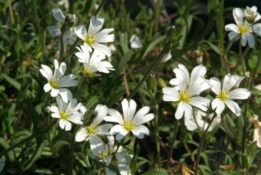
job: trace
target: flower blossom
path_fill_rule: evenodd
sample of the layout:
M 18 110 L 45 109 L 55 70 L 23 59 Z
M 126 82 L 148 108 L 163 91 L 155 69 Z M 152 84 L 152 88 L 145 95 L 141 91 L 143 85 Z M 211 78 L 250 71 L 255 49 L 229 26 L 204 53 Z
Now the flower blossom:
M 138 49 L 138 48 L 142 48 L 143 46 L 139 38 L 136 34 L 133 34 L 130 39 L 131 48 Z
M 176 68 L 173 70 L 176 75 L 176 78 L 172 79 L 169 84 L 176 86 L 174 87 L 167 87 L 163 88 L 163 100 L 165 101 L 176 102 L 178 103 L 178 107 L 175 114 L 176 119 L 180 120 L 185 112 L 185 116 L 186 120 L 191 119 L 193 115 L 193 110 L 192 106 L 193 106 L 200 109 L 204 111 L 207 111 L 210 101 L 209 99 L 202 97 L 199 96 L 201 92 L 202 92 L 210 88 L 210 86 L 207 81 L 204 77 L 207 71 L 205 66 L 200 65 L 196 67 L 192 70 L 191 76 L 189 76 L 189 73 L 187 69 L 184 65 L 180 64 L 179 63 L 179 68 Z
M 56 97 L 59 94 L 64 102 L 68 103 L 68 99 L 70 99 L 72 98 L 72 94 L 70 90 L 69 90 L 64 87 L 71 87 L 79 85 L 77 80 L 73 80 L 77 77 L 76 76 L 72 74 L 64 76 L 63 76 L 66 70 L 66 65 L 63 61 L 60 66 L 60 68 L 58 62 L 55 58 L 54 63 L 55 66 L 54 75 L 51 69 L 47 66 L 42 64 L 41 67 L 42 67 L 40 70 L 41 73 L 48 81 L 49 82 L 44 85 L 44 91 L 47 92 L 51 91 L 51 93 L 50 93 L 52 97 Z
M 250 8 L 249 9 L 248 5 L 244 11 L 244 16 L 247 20 L 249 23 L 254 23 L 259 20 L 261 19 L 261 17 L 259 13 L 257 12 L 257 8 L 258 7 L 254 6 Z
M 75 31 L 78 37 L 84 41 L 84 47 L 85 45 L 90 53 L 92 51 L 92 47 L 95 50 L 97 50 L 105 55 L 110 56 L 111 56 L 111 52 L 109 48 L 109 47 L 104 44 L 100 44 L 103 43 L 114 42 L 114 34 L 108 34 L 115 30 L 112 28 L 110 28 L 101 30 L 102 27 L 104 23 L 104 18 L 101 17 L 95 18 L 93 15 L 90 20 L 90 24 L 87 32 L 86 28 L 82 25 L 75 28 Z
M 128 154 L 127 150 L 125 149 L 121 146 L 117 147 L 119 146 L 115 145 L 115 141 L 113 136 L 108 136 L 108 144 L 106 145 L 106 149 L 103 155 L 102 156 L 104 157 L 106 164 L 106 166 L 109 166 L 110 164 L 114 164 L 118 169 L 121 175 L 131 175 L 131 171 L 129 165 L 133 156 Z M 105 168 L 106 174 L 107 175 L 116 175 L 116 172 L 108 168 Z
M 86 108 L 80 103 L 77 104 L 77 100 L 75 99 L 71 99 L 69 103 L 65 103 L 60 97 L 61 96 L 57 96 L 56 99 L 56 100 L 58 107 L 56 106 L 52 106 L 50 107 L 50 111 L 52 112 L 51 116 L 54 118 L 58 118 L 59 120 L 59 124 L 60 128 L 67 130 L 65 131 L 70 131 L 72 126 L 70 122 L 72 122 L 79 125 L 82 125 L 83 123 L 82 121 L 84 113 L 83 113 L 78 110 L 82 110 L 86 111 Z
M 91 76 L 96 72 L 110 73 L 109 72 L 109 70 L 114 70 L 113 67 L 110 62 L 106 61 L 104 61 L 105 57 L 105 55 L 96 50 L 95 49 L 91 56 L 90 55 L 87 48 L 83 45 L 81 45 L 79 49 L 79 47 L 76 48 L 80 51 L 75 54 L 78 58 L 78 61 L 84 64 L 84 73 L 86 73 L 90 75 Z
M 260 23 L 256 24 L 253 24 L 249 23 L 247 19 L 251 16 L 254 18 L 254 22 L 259 18 L 258 15 L 255 17 L 253 17 L 253 10 L 249 9 L 246 9 L 245 12 L 244 12 L 239 8 L 235 8 L 233 11 L 233 16 L 236 23 L 237 24 L 229 24 L 225 26 L 225 30 L 230 32 L 229 33 L 228 35 L 230 40 L 234 39 L 236 36 L 240 36 L 241 38 L 241 44 L 242 46 L 246 46 L 247 42 L 251 48 L 253 48 L 255 44 L 255 39 L 252 33 L 254 32 L 258 35 L 261 36 L 261 25 Z M 245 15 L 246 19 L 244 19 L 244 13 Z
M 52 9 L 52 13 L 54 18 L 59 22 L 64 23 L 66 22 L 66 18 L 68 18 L 68 19 L 71 24 L 69 25 L 75 25 L 77 24 L 78 18 L 74 15 L 76 14 L 67 14 L 65 17 L 63 14 L 61 10 L 62 9 L 54 9 L 56 8 Z M 74 26 L 73 26 L 64 32 L 63 37 L 63 45 L 64 53 L 66 50 L 66 43 L 69 38 L 70 43 L 74 43 L 76 40 L 76 35 L 74 30 Z M 61 35 L 62 34 L 61 27 L 59 26 L 48 26 L 47 29 L 49 31 L 52 33 L 52 37 L 57 37 Z M 59 39 L 59 49 L 61 49 L 61 43 Z
M 150 109 L 148 106 L 146 106 L 142 108 L 135 114 L 137 105 L 135 101 L 131 99 L 129 103 L 127 99 L 124 99 L 121 104 L 122 104 L 123 116 L 117 111 L 113 109 L 109 109 L 108 112 L 110 116 L 105 117 L 104 120 L 108 122 L 113 122 L 118 123 L 118 124 L 112 127 L 110 131 L 111 136 L 112 135 L 116 135 L 116 140 L 120 140 L 124 138 L 130 131 L 137 137 L 140 139 L 144 139 L 144 135 L 149 135 L 149 131 L 148 128 L 143 125 L 141 125 L 145 123 L 152 120 L 154 118 L 154 114 L 150 113 L 148 115 L 148 113 Z
M 229 74 L 227 74 L 224 79 L 222 88 L 220 80 L 214 77 L 210 79 L 210 82 L 212 86 L 211 90 L 216 94 L 216 98 L 212 101 L 212 109 L 217 109 L 215 110 L 218 115 L 220 115 L 225 108 L 225 104 L 235 115 L 240 116 L 240 112 L 241 110 L 238 104 L 231 100 L 243 100 L 248 98 L 251 94 L 247 89 L 243 88 L 238 88 L 240 83 L 243 80 L 237 76 L 233 76 Z
M 100 125 L 104 118 L 107 114 L 107 107 L 103 105 L 97 105 L 95 109 L 95 111 L 97 114 L 97 116 L 89 126 L 83 126 L 76 134 L 75 138 L 76 142 L 80 142 L 85 141 L 83 140 L 89 141 L 91 150 L 94 155 L 96 156 L 105 152 L 105 146 L 104 142 L 100 139 L 99 135 L 109 135 L 109 130 L 112 126 L 112 124 L 106 124 Z
M 220 116 L 216 116 L 213 120 L 210 126 L 209 125 L 210 124 L 206 121 L 207 120 L 202 118 L 206 116 L 209 121 L 214 117 L 214 114 L 212 113 L 208 115 L 204 112 L 200 110 L 196 110 L 194 113 L 195 117 L 195 119 L 193 118 L 192 118 L 188 120 L 185 119 L 184 121 L 185 125 L 189 131 L 193 131 L 197 129 L 198 127 L 205 131 L 209 126 L 209 127 L 208 132 L 212 131 L 216 125 L 220 123 L 221 122 L 221 118 Z M 196 121 L 194 120 L 196 119 Z

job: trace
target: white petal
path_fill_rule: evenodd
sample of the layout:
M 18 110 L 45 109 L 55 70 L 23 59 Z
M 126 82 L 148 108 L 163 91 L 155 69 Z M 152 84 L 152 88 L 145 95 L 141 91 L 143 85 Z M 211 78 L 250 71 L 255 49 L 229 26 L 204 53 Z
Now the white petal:
M 199 65 L 197 66 L 192 70 L 190 80 L 192 81 L 196 80 L 200 77 L 204 77 L 207 71 L 206 67 L 202 65 Z
M 105 152 L 105 145 L 103 141 L 97 136 L 95 135 L 91 135 L 89 139 L 90 145 L 91 150 L 94 155 L 97 156 L 100 154 Z
M 240 33 L 237 25 L 233 24 L 227 24 L 225 27 L 225 31 L 232 31 L 234 33 L 238 33 L 236 34 Z
M 114 126 L 111 124 L 105 124 L 98 126 L 96 129 L 97 134 L 102 135 L 110 135 L 110 134 L 109 130 Z
M 209 99 L 201 97 L 193 97 L 192 99 L 191 97 L 191 102 L 188 104 L 192 104 L 191 105 L 196 107 L 204 111 L 207 111 L 210 101 Z
M 82 119 L 82 114 L 81 113 L 77 113 L 72 115 L 67 119 L 70 121 L 76 124 L 81 125 L 84 123 L 80 120 Z
M 216 112 L 219 116 L 221 114 L 225 107 L 225 106 L 224 102 L 217 98 L 213 100 L 212 103 L 212 109 L 216 109 Z
M 185 111 L 184 109 L 185 113 L 185 119 L 189 119 L 193 118 L 193 109 L 191 105 L 187 104 L 185 104 Z
M 61 97 L 64 102 L 68 103 L 68 101 L 72 99 L 72 94 L 70 90 L 63 88 L 59 90 L 59 93 Z
M 235 78 L 229 74 L 227 74 L 224 79 L 223 83 L 222 90 L 226 92 L 229 92 L 231 89 L 232 88 L 236 85 L 237 82 Z
M 113 135 L 117 134 L 116 139 L 116 140 L 120 140 L 125 137 L 128 133 L 128 132 L 123 126 L 119 125 L 116 125 L 112 127 L 110 131 L 111 135 Z
M 149 112 L 150 108 L 151 107 L 145 106 L 139 110 L 135 115 L 133 119 L 133 122 L 134 120 L 136 125 L 142 124 L 142 123 L 140 123 L 137 121 L 142 120 L 143 117 Z M 138 122 L 138 124 L 136 123 Z M 144 123 L 146 122 L 142 122 Z
M 185 104 L 182 102 L 180 102 L 177 109 L 175 114 L 175 118 L 178 120 L 182 118 L 185 108 Z
M 221 90 L 221 85 L 220 80 L 214 77 L 210 79 L 210 84 L 212 85 L 212 89 L 211 89 L 216 95 L 220 94 Z
M 61 129 L 65 129 L 66 131 L 70 131 L 71 129 L 71 123 L 69 121 L 62 119 L 60 119 L 59 124 L 59 125 Z
M 253 35 L 249 33 L 250 34 L 246 34 L 244 35 L 246 38 L 250 47 L 253 48 L 255 45 L 255 39 Z
M 105 55 L 110 57 L 111 56 L 111 52 L 108 46 L 107 46 L 103 44 L 95 43 L 92 47 L 96 50 L 97 50 L 102 53 L 105 54 Z
M 53 17 L 58 21 L 62 23 L 66 22 L 65 21 L 65 18 L 61 10 L 62 9 L 58 9 L 54 8 L 52 10 Z
M 75 29 L 75 32 L 77 36 L 81 39 L 85 41 L 87 33 L 86 29 L 83 25 L 79 25 L 81 26 L 77 26 Z
M 228 95 L 229 97 L 229 99 L 236 99 L 243 100 L 248 98 L 251 94 L 247 89 L 243 88 L 237 88 L 239 89 L 235 89 L 231 91 Z
M 225 102 L 225 103 L 232 112 L 238 116 L 242 115 L 241 114 L 240 112 L 241 110 L 237 103 L 236 103 L 233 101 L 228 100 L 226 101 Z
M 86 129 L 85 128 L 81 128 L 76 134 L 75 139 L 76 142 L 80 142 L 85 140 L 86 139 L 88 135 L 87 136 Z
M 110 116 L 108 116 L 104 117 L 104 120 L 108 122 L 113 122 L 121 124 L 123 124 L 123 119 L 120 113 L 117 111 L 113 109 L 108 109 L 108 112 Z
M 229 32 L 228 36 L 230 41 L 231 40 L 233 39 L 241 33 L 233 32 L 234 31 L 230 32 Z
M 149 131 L 148 128 L 143 125 L 139 125 L 141 126 L 138 126 L 131 130 L 131 131 L 134 135 L 140 139 L 143 139 L 144 137 L 144 135 L 149 135 Z
M 241 25 L 239 24 L 243 23 L 244 15 L 243 11 L 239 8 L 234 8 L 233 11 L 233 16 L 237 25 Z
M 90 20 L 90 23 L 88 31 L 89 34 L 94 35 L 99 32 L 102 27 L 104 22 L 104 18 L 100 17 L 95 18 L 93 15 Z
M 142 48 L 143 46 L 139 38 L 136 34 L 133 34 L 130 39 L 131 47 L 132 48 Z
M 261 23 L 257 23 L 259 24 L 256 24 L 252 27 L 254 28 L 254 32 L 259 36 L 261 36 Z
M 52 97 L 56 97 L 59 93 L 59 90 L 57 89 L 52 88 L 51 93 L 50 93 Z
M 98 104 L 95 109 L 96 114 L 97 112 L 97 116 L 94 120 L 93 123 L 96 127 L 97 126 L 102 122 L 104 118 L 107 114 L 108 109 L 107 106 L 99 104 Z
M 41 64 L 42 69 L 40 69 L 41 74 L 49 81 L 51 80 L 53 72 L 52 71 L 48 66 L 42 64 L 42 66 Z
M 144 116 L 140 115 L 138 118 L 138 116 L 134 118 L 135 125 L 138 126 L 144 123 L 151 121 L 153 118 L 154 120 L 155 115 L 154 117 L 154 114 L 150 113 L 151 114 L 148 114 Z
M 48 82 L 47 84 L 45 84 L 43 89 L 44 89 L 45 92 L 49 92 L 52 88 Z
M 163 95 L 164 93 L 163 97 L 163 101 L 171 101 L 175 102 L 180 100 L 179 98 L 179 94 L 177 90 L 174 88 L 166 87 L 162 89 L 163 91 Z

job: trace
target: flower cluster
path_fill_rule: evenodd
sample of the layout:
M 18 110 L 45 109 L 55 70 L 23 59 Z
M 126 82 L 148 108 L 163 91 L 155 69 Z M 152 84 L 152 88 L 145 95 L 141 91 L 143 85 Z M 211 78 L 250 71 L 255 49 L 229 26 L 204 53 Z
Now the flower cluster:
M 240 116 L 241 114 L 241 110 L 237 103 L 232 100 L 243 100 L 248 98 L 251 94 L 247 89 L 243 88 L 238 88 L 244 77 L 234 76 L 227 74 L 224 79 L 223 86 L 221 87 L 220 80 L 216 78 L 212 78 L 209 80 L 205 79 L 204 77 L 207 71 L 205 66 L 200 65 L 195 67 L 192 72 L 190 77 L 189 73 L 187 69 L 184 65 L 180 64 L 179 63 L 178 67 L 173 70 L 176 75 L 176 78 L 170 80 L 170 84 L 175 87 L 167 87 L 163 88 L 163 100 L 165 101 L 176 102 L 178 105 L 175 115 L 176 119 L 180 120 L 184 114 L 185 118 L 184 120 L 185 124 L 189 130 L 195 130 L 198 126 L 204 130 L 209 125 L 204 122 L 201 116 L 207 116 L 204 112 L 208 111 L 208 108 L 210 103 L 210 99 L 200 96 L 203 91 L 210 90 L 216 95 L 215 99 L 211 102 L 212 108 L 216 113 L 218 117 L 214 119 L 214 123 L 218 123 L 220 120 L 220 116 L 226 105 L 235 115 Z M 193 119 L 193 106 L 201 111 L 196 114 Z M 210 130 L 213 129 L 213 125 L 210 126 Z M 210 118 L 216 117 L 212 115 Z

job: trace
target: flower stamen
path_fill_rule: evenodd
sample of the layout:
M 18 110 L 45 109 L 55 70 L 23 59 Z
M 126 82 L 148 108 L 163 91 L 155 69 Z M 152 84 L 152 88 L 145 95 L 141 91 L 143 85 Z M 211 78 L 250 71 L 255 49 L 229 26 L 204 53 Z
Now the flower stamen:
M 68 120 L 68 115 L 69 117 L 68 113 L 62 112 L 60 113 L 61 119 Z
M 217 94 L 217 98 L 219 98 L 223 101 L 229 100 L 228 99 L 228 94 L 226 92 L 222 91 L 218 96 Z
M 94 36 L 93 36 L 89 34 L 88 33 L 85 39 L 86 43 L 91 46 L 92 46 L 95 41 L 95 40 Z
M 86 132 L 88 135 L 94 135 L 96 132 L 96 127 L 93 125 L 91 125 L 86 127 L 85 126 Z
M 133 128 L 134 130 L 134 127 L 135 125 L 133 121 L 125 121 L 123 125 L 123 126 L 127 131 L 131 131 Z
M 59 81 L 58 80 L 53 78 L 53 80 L 52 78 L 50 82 L 49 82 L 51 87 L 56 89 L 57 88 L 59 87 Z
M 187 103 L 189 103 L 191 101 L 190 97 L 191 97 L 188 91 L 182 91 L 182 93 L 181 91 L 179 95 L 181 96 L 179 96 L 180 100 L 181 101 Z

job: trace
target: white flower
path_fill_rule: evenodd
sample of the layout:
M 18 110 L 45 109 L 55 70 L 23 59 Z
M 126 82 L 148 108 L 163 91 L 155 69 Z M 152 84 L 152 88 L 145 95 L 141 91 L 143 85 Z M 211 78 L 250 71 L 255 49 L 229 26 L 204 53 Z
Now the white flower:
M 55 66 L 54 75 L 51 69 L 48 66 L 41 64 L 42 69 L 40 69 L 41 74 L 48 80 L 48 83 L 45 84 L 43 89 L 46 92 L 52 91 L 50 93 L 52 97 L 56 97 L 58 94 L 62 96 L 63 101 L 67 103 L 69 98 L 70 100 L 72 97 L 72 93 L 67 89 L 64 87 L 71 87 L 79 85 L 77 80 L 73 80 L 77 77 L 76 76 L 72 74 L 64 76 L 63 78 L 63 76 L 66 70 L 66 65 L 63 61 L 60 66 L 60 68 L 58 62 L 55 58 L 54 63 Z
M 224 79 L 222 89 L 221 87 L 221 83 L 219 79 L 215 78 L 215 77 L 210 79 L 210 83 L 212 84 L 212 88 L 211 90 L 217 95 L 215 99 L 212 102 L 212 109 L 216 109 L 216 113 L 219 115 L 221 114 L 225 107 L 225 105 L 235 114 L 238 116 L 242 113 L 240 113 L 241 110 L 237 103 L 231 100 L 239 99 L 237 100 L 240 100 L 247 99 L 251 94 L 247 89 L 243 88 L 237 88 L 242 80 L 242 79 L 235 78 L 235 76 L 231 76 L 230 74 L 227 74 Z M 234 88 L 233 90 L 231 89 Z
M 165 62 L 164 63 L 166 62 L 172 58 L 171 51 L 170 51 L 166 54 L 165 54 L 161 60 L 161 62 Z
M 261 17 L 259 13 L 257 12 L 257 8 L 258 7 L 254 6 L 250 8 L 249 9 L 248 5 L 244 11 L 244 17 L 249 21 L 247 22 L 253 23 L 261 19 Z
M 78 61 L 82 63 L 84 63 L 84 73 L 88 73 L 90 76 L 97 72 L 109 73 L 109 70 L 114 70 L 113 67 L 110 62 L 106 61 L 102 61 L 105 59 L 105 55 L 96 50 L 95 49 L 91 56 L 90 55 L 87 48 L 83 45 L 80 45 L 81 48 L 78 47 L 76 48 L 80 51 L 75 54 L 78 58 Z
M 106 165 L 108 166 L 111 164 L 113 164 L 117 166 L 121 175 L 131 175 L 131 171 L 128 165 L 131 161 L 132 157 L 132 155 L 129 155 L 126 149 L 125 149 L 121 146 L 120 145 L 119 149 L 117 145 L 115 145 L 115 141 L 113 136 L 108 136 L 109 143 L 106 146 L 106 150 L 104 154 L 103 155 L 105 158 Z M 107 175 L 116 175 L 116 172 L 108 168 L 105 168 L 106 174 Z
M 65 23 L 66 16 L 68 18 L 71 23 L 75 25 L 76 24 L 78 20 L 74 13 L 73 15 L 70 14 L 66 14 L 68 15 L 64 16 L 61 10 L 62 9 L 57 9 L 53 8 L 52 11 L 53 16 L 58 22 Z M 63 36 L 63 40 L 64 52 L 66 51 L 66 43 L 69 38 L 70 43 L 74 43 L 76 41 L 76 37 L 74 29 L 74 27 L 72 27 L 68 29 L 68 30 L 64 32 Z M 62 34 L 61 27 L 59 26 L 48 26 L 47 29 L 49 31 L 52 33 L 52 37 L 57 37 L 61 35 Z M 59 49 L 61 49 L 61 44 L 59 39 Z
M 67 130 L 65 131 L 70 131 L 72 126 L 70 122 L 72 122 L 76 124 L 81 125 L 83 124 L 81 120 L 83 119 L 83 114 L 80 112 L 79 111 L 82 106 L 82 104 L 81 103 L 77 104 L 77 100 L 75 99 L 70 100 L 69 104 L 64 102 L 60 97 L 61 96 L 57 96 L 56 99 L 56 100 L 58 107 L 56 106 L 51 106 L 50 111 L 51 109 L 52 114 L 50 115 L 54 118 L 58 118 L 59 120 L 59 124 L 60 128 Z
M 192 70 L 191 76 L 189 76 L 189 73 L 187 69 L 184 65 L 180 64 L 179 63 L 179 68 L 176 68 L 173 70 L 176 75 L 176 78 L 172 79 L 169 84 L 176 86 L 174 88 L 168 87 L 163 88 L 163 100 L 166 101 L 174 102 L 178 102 L 178 107 L 175 114 L 176 119 L 181 119 L 183 115 L 184 112 L 186 120 L 191 119 L 193 114 L 193 110 L 192 106 L 196 107 L 204 111 L 207 111 L 210 101 L 209 99 L 205 98 L 199 96 L 200 93 L 210 88 L 210 86 L 207 81 L 204 77 L 207 71 L 205 66 L 200 65 L 196 67 Z
M 230 40 L 231 40 L 237 36 L 239 35 L 241 38 L 241 44 L 242 46 L 246 46 L 247 42 L 251 48 L 253 48 L 255 44 L 255 39 L 252 33 L 253 32 L 252 29 L 253 28 L 255 33 L 260 36 L 261 36 L 261 24 L 255 24 L 252 26 L 248 21 L 244 19 L 244 15 L 243 11 L 239 8 L 235 8 L 233 11 L 233 16 L 235 21 L 237 25 L 233 24 L 229 24 L 225 26 L 225 30 L 230 32 L 229 33 L 228 35 Z
M 256 115 L 254 115 L 252 119 L 251 119 L 254 125 L 254 128 L 253 141 L 256 141 L 257 145 L 257 147 L 261 148 L 261 122 L 258 121 L 258 116 Z
M 114 40 L 114 34 L 108 34 L 115 30 L 112 28 L 110 28 L 101 30 L 102 27 L 104 23 L 104 18 L 101 17 L 95 18 L 93 15 L 90 20 L 90 23 L 88 31 L 87 31 L 85 27 L 83 26 L 82 25 L 75 28 L 75 31 L 78 37 L 84 41 L 84 45 L 87 47 L 89 52 L 93 51 L 92 50 L 92 48 L 108 56 L 111 56 L 111 52 L 108 46 L 100 43 L 104 43 L 113 42 Z
M 136 34 L 133 34 L 130 39 L 131 48 L 137 49 L 138 48 L 142 48 L 143 46 L 139 38 Z
M 201 129 L 205 131 L 209 125 L 209 123 L 205 121 L 206 119 L 201 118 L 206 116 L 209 121 L 214 117 L 214 114 L 212 113 L 208 115 L 204 112 L 199 110 L 197 110 L 194 112 L 195 114 L 196 121 L 192 118 L 188 120 L 185 119 L 184 121 L 185 125 L 189 131 L 195 131 L 193 130 L 197 129 L 197 124 Z M 215 126 L 221 122 L 221 118 L 220 116 L 216 116 L 213 120 L 208 130 L 208 132 L 212 131 Z
M 141 124 L 148 122 L 154 118 L 154 114 L 150 113 L 148 115 L 148 113 L 150 109 L 148 106 L 146 106 L 142 108 L 135 114 L 137 105 L 135 101 L 131 99 L 129 103 L 127 99 L 124 99 L 121 104 L 122 104 L 123 116 L 117 111 L 113 109 L 109 109 L 108 112 L 110 116 L 105 117 L 104 119 L 105 121 L 118 123 L 118 124 L 112 127 L 110 131 L 111 135 L 116 135 L 117 133 L 116 140 L 120 140 L 124 138 L 130 131 L 137 137 L 140 139 L 144 138 L 144 135 L 149 135 L 149 131 L 148 128 Z
M 91 124 L 92 125 L 82 127 L 76 134 L 75 138 L 76 142 L 80 142 L 85 140 L 88 141 L 89 141 L 91 150 L 94 155 L 96 156 L 100 154 L 105 152 L 105 145 L 103 141 L 99 138 L 99 135 L 109 135 L 109 130 L 112 126 L 112 124 L 106 124 L 100 125 L 104 118 L 107 114 L 107 107 L 103 105 L 97 105 L 97 106 L 95 109 L 96 113 L 97 111 L 97 116 L 93 121 Z

